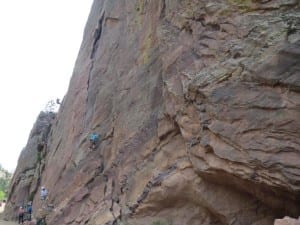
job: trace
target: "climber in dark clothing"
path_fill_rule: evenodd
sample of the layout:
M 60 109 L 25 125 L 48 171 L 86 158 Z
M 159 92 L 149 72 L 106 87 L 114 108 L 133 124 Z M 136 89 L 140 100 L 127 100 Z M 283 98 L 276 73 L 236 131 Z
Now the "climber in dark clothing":
M 90 139 L 89 137 L 90 143 L 90 147 L 91 149 L 95 149 L 97 144 L 98 144 L 98 143 L 100 139 L 99 135 L 97 133 L 93 132 L 94 133 L 90 134 Z

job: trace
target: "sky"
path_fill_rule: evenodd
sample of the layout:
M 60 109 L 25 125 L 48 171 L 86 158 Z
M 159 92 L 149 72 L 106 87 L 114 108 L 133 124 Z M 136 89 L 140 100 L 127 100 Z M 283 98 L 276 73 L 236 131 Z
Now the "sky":
M 0 1 L 0 101 L 1 105 L 0 112 L 0 164 L 12 173 L 17 165 L 18 158 L 21 151 L 26 145 L 29 134 L 38 115 L 45 107 L 48 101 L 58 98 L 62 99 L 66 93 L 83 36 L 84 28 L 93 0 L 10 0 L 4 1 Z

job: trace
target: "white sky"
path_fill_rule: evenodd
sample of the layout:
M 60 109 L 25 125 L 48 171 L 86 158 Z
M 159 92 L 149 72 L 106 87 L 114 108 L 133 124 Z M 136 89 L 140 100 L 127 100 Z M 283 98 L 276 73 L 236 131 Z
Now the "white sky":
M 40 111 L 43 110 L 46 104 L 49 100 L 58 98 L 62 99 L 66 93 L 75 62 L 82 39 L 84 27 L 92 4 L 92 0 L 0 0 L 0 102 L 1 106 L 0 111 L 0 164 L 7 170 L 12 171 L 16 167 L 18 158 L 21 151 L 25 146 L 31 129 Z

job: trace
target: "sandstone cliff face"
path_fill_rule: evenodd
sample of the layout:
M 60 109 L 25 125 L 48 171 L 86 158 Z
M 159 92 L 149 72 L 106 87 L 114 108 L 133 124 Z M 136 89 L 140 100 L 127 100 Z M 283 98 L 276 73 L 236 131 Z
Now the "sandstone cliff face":
M 42 183 L 50 189 L 49 202 L 54 203 L 55 210 L 47 216 L 47 224 L 109 225 L 114 224 L 151 225 L 157 224 L 188 225 L 212 224 L 223 225 L 272 225 L 275 219 L 287 215 L 295 217 L 300 215 L 300 119 L 300 25 L 299 0 L 246 1 L 222 0 L 203 1 L 199 0 L 94 0 L 68 92 L 59 112 L 57 122 L 53 125 Z M 102 141 L 96 150 L 88 149 L 88 134 L 93 131 L 102 135 Z M 34 204 L 37 209 L 40 203 L 35 199 Z
M 40 184 L 40 180 L 43 169 L 45 164 L 46 146 L 41 146 L 41 142 L 47 143 L 48 137 L 55 114 L 51 112 L 47 113 L 41 112 L 38 117 L 31 131 L 26 147 L 22 151 L 19 157 L 18 164 L 11 182 L 10 187 L 9 195 L 7 201 L 5 209 L 5 215 L 6 219 L 15 219 L 17 210 L 19 206 L 22 206 L 33 200 L 34 197 Z

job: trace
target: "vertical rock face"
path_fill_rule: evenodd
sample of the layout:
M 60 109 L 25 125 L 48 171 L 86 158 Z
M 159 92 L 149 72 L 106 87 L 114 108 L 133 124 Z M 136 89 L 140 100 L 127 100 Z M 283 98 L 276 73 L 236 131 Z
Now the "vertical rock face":
M 47 216 L 47 224 L 103 225 L 114 224 L 151 225 L 159 224 L 186 225 L 214 224 L 223 225 L 272 225 L 275 219 L 288 215 L 294 217 L 300 215 L 300 145 L 299 141 L 300 115 L 300 8 L 298 0 L 243 1 L 231 0 L 214 0 L 210 1 L 194 0 L 94 0 L 68 92 L 59 112 L 57 122 L 53 125 L 42 183 L 50 190 L 49 201 L 56 209 Z M 88 134 L 95 131 L 101 135 L 101 142 L 95 150 L 89 149 Z M 35 207 L 39 208 L 38 201 L 34 201 Z
M 53 121 L 55 117 L 55 114 L 51 112 L 47 113 L 41 112 L 38 117 L 31 131 L 26 147 L 22 151 L 19 157 L 18 164 L 13 177 L 10 185 L 10 189 L 8 199 L 5 209 L 5 215 L 6 219 L 15 219 L 16 213 L 19 206 L 22 206 L 33 200 L 34 197 L 40 184 L 40 179 L 45 163 L 46 150 L 46 145 L 51 127 Z M 46 143 L 43 146 L 42 143 Z

